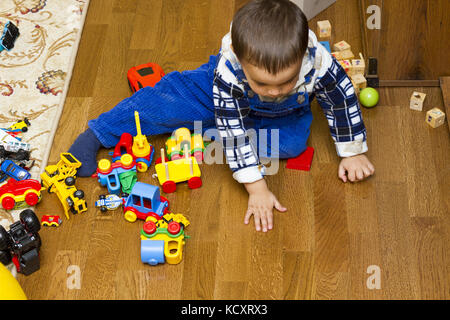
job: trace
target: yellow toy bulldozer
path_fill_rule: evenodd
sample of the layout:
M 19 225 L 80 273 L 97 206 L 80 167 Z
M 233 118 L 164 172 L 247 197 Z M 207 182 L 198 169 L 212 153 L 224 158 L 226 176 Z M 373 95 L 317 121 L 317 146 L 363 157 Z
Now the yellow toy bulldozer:
M 77 169 L 81 166 L 81 162 L 75 158 L 71 153 L 60 153 L 61 160 L 55 165 L 50 165 L 46 167 L 44 172 L 41 174 L 42 184 L 47 190 L 50 193 L 55 192 L 63 206 L 66 217 L 70 219 L 68 212 L 69 210 L 75 214 L 87 211 L 86 203 L 84 199 L 84 192 L 81 190 L 77 190 L 75 186 L 74 187 L 77 171 Z

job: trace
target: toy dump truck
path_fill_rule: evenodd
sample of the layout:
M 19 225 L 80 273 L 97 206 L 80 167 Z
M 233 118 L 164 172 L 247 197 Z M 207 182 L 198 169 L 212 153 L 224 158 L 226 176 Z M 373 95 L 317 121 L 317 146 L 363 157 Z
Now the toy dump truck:
M 81 162 L 76 159 L 71 153 L 60 153 L 61 160 L 55 165 L 50 165 L 46 167 L 44 172 L 41 174 L 42 184 L 47 190 L 50 193 L 56 193 L 60 201 L 63 206 L 66 217 L 70 220 L 69 211 L 75 214 L 87 211 L 86 203 L 84 199 L 84 192 L 78 189 L 74 186 L 77 172 L 77 169 L 81 166 Z

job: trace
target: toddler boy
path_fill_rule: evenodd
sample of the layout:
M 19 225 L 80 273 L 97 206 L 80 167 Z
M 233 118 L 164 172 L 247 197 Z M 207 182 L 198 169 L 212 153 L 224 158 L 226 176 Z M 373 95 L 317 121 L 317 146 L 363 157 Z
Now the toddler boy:
M 168 73 L 153 87 L 142 88 L 132 96 L 122 101 L 111 110 L 90 121 L 88 129 L 78 137 L 69 151 L 84 164 L 79 171 L 80 176 L 89 176 L 96 170 L 96 153 L 101 146 L 108 148 L 114 147 L 123 132 L 134 134 L 134 110 L 139 111 L 143 134 L 152 135 L 171 132 L 180 127 L 192 129 L 194 121 L 202 121 L 203 129 L 215 127 L 222 142 L 226 159 L 237 181 L 244 184 L 249 194 L 248 208 L 244 218 L 246 225 L 253 214 L 256 230 L 265 232 L 273 228 L 273 207 L 282 212 L 287 210 L 268 188 L 261 171 L 260 155 L 277 158 L 290 158 L 298 156 L 306 149 L 312 118 L 310 103 L 315 96 L 326 117 L 338 155 L 342 158 L 337 175 L 345 182 L 362 180 L 374 173 L 374 167 L 363 153 L 367 151 L 366 132 L 355 91 L 350 80 L 341 66 L 318 41 L 314 33 L 309 30 L 307 20 L 301 9 L 288 0 L 253 0 L 239 10 L 234 17 L 230 32 L 223 38 L 220 54 L 210 57 L 209 62 L 194 70 Z M 248 134 L 249 129 L 266 130 L 268 139 L 264 145 L 253 143 Z M 276 133 L 277 139 L 271 141 L 272 133 Z

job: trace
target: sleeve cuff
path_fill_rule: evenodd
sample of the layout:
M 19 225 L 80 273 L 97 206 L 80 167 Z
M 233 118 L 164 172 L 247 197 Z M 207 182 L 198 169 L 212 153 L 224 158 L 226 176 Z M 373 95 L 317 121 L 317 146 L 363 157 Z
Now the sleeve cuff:
M 368 151 L 368 148 L 367 143 L 368 142 L 359 140 L 360 141 L 339 142 L 335 142 L 336 149 L 339 156 L 342 157 L 349 157 L 364 153 Z
M 233 173 L 233 178 L 239 182 L 240 183 L 252 183 L 259 180 L 263 179 L 263 175 L 258 167 L 259 166 L 252 166 L 250 167 L 244 168 L 237 171 Z

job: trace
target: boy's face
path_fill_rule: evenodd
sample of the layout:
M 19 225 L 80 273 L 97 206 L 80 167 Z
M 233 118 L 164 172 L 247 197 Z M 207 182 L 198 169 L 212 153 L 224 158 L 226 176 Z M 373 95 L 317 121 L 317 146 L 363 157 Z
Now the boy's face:
M 249 85 L 256 94 L 266 97 L 272 98 L 276 98 L 284 96 L 290 93 L 294 88 L 299 78 L 300 69 L 302 64 L 302 59 L 276 74 L 271 74 L 266 70 L 255 66 L 242 60 L 241 64 Z

